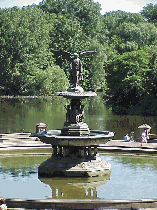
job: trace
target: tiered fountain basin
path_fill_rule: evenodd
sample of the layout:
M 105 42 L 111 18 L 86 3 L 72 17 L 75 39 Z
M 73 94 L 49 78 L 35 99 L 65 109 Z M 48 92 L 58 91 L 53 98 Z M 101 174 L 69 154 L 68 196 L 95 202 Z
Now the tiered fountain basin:
M 54 95 L 59 96 L 61 96 L 68 99 L 84 99 L 90 97 L 95 97 L 98 95 L 94 92 L 89 91 L 87 92 L 82 91 L 84 90 L 78 91 L 79 90 L 75 91 L 77 90 L 74 91 L 70 89 L 68 90 L 70 91 L 58 92 Z
M 77 136 L 61 136 L 61 130 L 51 130 L 41 136 L 38 132 L 38 138 L 43 142 L 52 145 L 53 151 L 52 157 L 47 160 L 39 166 L 38 171 L 39 177 L 92 177 L 103 176 L 109 173 L 111 169 L 111 165 L 107 162 L 99 157 L 97 153 L 97 145 L 104 143 L 105 144 L 108 140 L 108 139 L 113 137 L 115 133 L 108 131 L 101 131 L 91 130 L 89 135 Z
M 61 134 L 61 130 L 48 130 L 50 131 L 38 133 L 38 139 L 39 137 L 41 141 L 48 144 L 63 146 L 95 146 L 101 144 L 105 144 L 109 141 L 108 140 L 113 138 L 114 136 L 114 132 L 108 131 L 90 130 L 90 132 L 88 135 L 76 136 L 62 136 Z M 78 126 L 74 124 L 74 127 Z

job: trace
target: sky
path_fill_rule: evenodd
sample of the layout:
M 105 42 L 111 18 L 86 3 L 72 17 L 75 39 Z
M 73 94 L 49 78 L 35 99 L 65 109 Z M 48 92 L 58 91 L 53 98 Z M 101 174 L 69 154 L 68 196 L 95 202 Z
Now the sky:
M 157 4 L 157 0 L 94 0 L 94 2 L 99 2 L 97 3 L 101 4 L 101 14 L 105 14 L 107 12 L 121 10 L 127 12 L 135 13 L 139 13 L 143 8 L 145 6 L 150 3 L 155 4 Z M 0 0 L 0 8 L 5 8 L 17 6 L 21 7 L 29 5 L 32 5 L 33 3 L 38 5 L 42 0 Z

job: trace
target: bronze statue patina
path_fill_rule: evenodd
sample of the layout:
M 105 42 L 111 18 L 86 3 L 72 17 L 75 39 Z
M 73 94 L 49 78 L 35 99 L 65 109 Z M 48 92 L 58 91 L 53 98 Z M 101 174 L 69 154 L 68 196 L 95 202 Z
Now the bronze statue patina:
M 70 79 L 69 77 L 70 82 L 73 86 L 74 87 L 79 86 L 81 81 L 83 80 L 82 67 L 81 61 L 81 57 L 90 55 L 97 52 L 95 51 L 97 50 L 91 51 L 87 51 L 79 53 L 75 53 L 73 54 L 69 52 L 62 50 L 57 50 L 53 52 L 57 52 L 60 56 L 61 55 L 67 60 L 70 62 Z
M 66 135 L 70 133 L 74 133 L 74 135 L 80 135 L 81 132 L 85 133 L 89 133 L 89 129 L 87 124 L 83 122 L 84 116 L 84 112 L 83 108 L 85 107 L 81 104 L 81 99 L 84 98 L 89 97 L 89 92 L 85 93 L 83 89 L 80 85 L 80 83 L 83 79 L 83 74 L 82 70 L 81 57 L 91 55 L 97 52 L 96 51 L 86 51 L 79 53 L 75 53 L 73 54 L 69 52 L 62 50 L 56 50 L 58 51 L 53 51 L 58 55 L 62 55 L 64 59 L 68 60 L 70 64 L 69 78 L 71 85 L 65 92 L 61 92 L 57 93 L 57 95 L 61 95 L 67 98 L 71 99 L 71 103 L 69 105 L 65 106 L 66 112 L 67 110 L 66 117 L 66 121 L 62 130 L 62 134 Z M 72 130 L 76 130 L 76 126 L 80 128 L 75 132 Z M 96 93 L 92 93 L 91 92 L 92 96 L 96 96 Z M 83 131 L 81 131 L 80 126 L 84 127 L 83 128 Z M 72 125 L 77 125 L 75 126 Z

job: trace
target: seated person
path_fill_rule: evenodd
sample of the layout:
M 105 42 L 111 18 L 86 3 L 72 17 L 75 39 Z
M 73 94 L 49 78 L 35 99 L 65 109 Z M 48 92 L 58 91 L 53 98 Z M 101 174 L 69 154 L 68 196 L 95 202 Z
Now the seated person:
M 124 141 L 129 142 L 130 140 L 130 138 L 128 134 L 127 133 L 124 137 Z

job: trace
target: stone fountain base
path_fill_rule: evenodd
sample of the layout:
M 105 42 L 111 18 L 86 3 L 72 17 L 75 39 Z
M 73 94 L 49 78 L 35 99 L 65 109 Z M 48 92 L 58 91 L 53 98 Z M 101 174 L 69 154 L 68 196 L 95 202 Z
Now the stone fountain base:
M 107 175 L 105 174 L 110 173 L 111 167 L 110 163 L 107 162 L 99 157 L 99 155 L 95 155 L 97 156 L 93 158 L 77 157 L 73 155 L 66 157 L 62 157 L 58 156 L 56 157 L 52 156 L 52 157 L 48 159 L 40 165 L 38 169 L 38 173 L 39 177 L 93 177 Z

